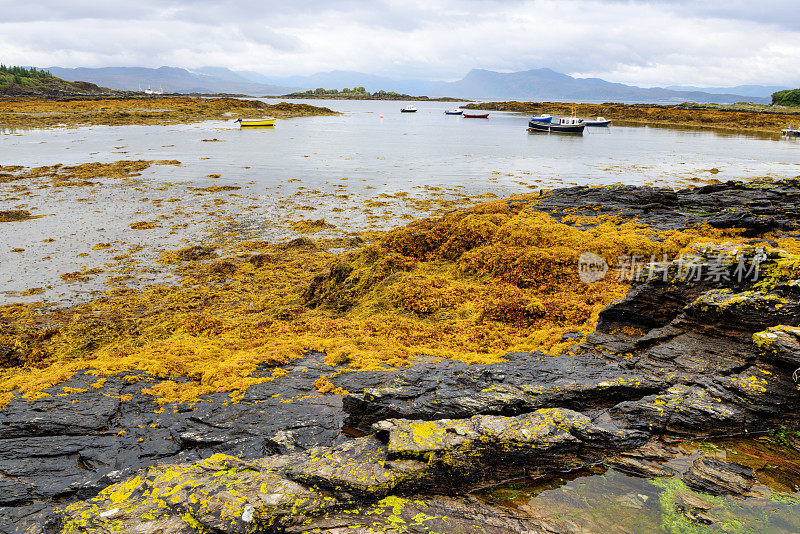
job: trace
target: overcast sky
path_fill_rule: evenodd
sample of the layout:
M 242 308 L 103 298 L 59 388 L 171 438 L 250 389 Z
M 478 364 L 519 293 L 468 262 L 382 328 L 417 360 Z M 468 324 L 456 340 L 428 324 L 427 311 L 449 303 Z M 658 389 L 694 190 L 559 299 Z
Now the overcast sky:
M 68 67 L 135 66 L 157 67 L 163 65 L 183 67 L 222 66 L 280 76 L 341 69 L 391 76 L 449 80 L 459 79 L 472 68 L 512 71 L 546 67 L 576 76 L 596 76 L 612 81 L 647 86 L 676 84 L 729 86 L 747 83 L 800 86 L 800 6 L 796 0 L 507 0 L 336 0 L 326 1 L 148 0 L 104 1 L 72 0 L 0 0 L 0 63 Z

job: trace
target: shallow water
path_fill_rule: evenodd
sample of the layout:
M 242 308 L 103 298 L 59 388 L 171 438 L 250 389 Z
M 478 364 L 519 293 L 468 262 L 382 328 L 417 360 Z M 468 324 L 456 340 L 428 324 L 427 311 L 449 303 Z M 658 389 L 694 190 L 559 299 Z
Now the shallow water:
M 160 250 L 230 234 L 271 240 L 295 237 L 287 223 L 293 220 L 323 218 L 337 227 L 331 234 L 392 227 L 413 218 L 477 201 L 478 195 L 501 196 L 570 184 L 649 184 L 679 186 L 714 179 L 769 177 L 779 178 L 800 175 L 800 142 L 767 135 L 733 135 L 725 132 L 627 126 L 588 129 L 583 136 L 526 133 L 527 116 L 493 111 L 488 120 L 443 115 L 455 103 L 419 102 L 417 114 L 400 114 L 401 101 L 301 101 L 344 111 L 344 115 L 279 120 L 275 128 L 241 130 L 233 121 L 212 121 L 183 125 L 151 126 L 104 126 L 0 131 L 0 164 L 31 166 L 115 161 L 126 159 L 180 159 L 182 166 L 153 166 L 134 181 L 103 181 L 96 187 L 65 188 L 47 187 L 29 180 L 0 185 L 0 210 L 25 209 L 44 218 L 0 224 L 0 302 L 40 299 L 54 301 L 103 289 L 108 278 L 131 270 L 131 265 L 115 265 L 110 258 L 130 252 L 134 259 L 152 261 Z M 85 283 L 62 284 L 59 274 L 99 267 L 108 271 Z M 241 191 L 204 196 L 187 190 L 189 185 L 241 185 Z M 136 269 L 136 277 L 155 282 L 170 275 L 145 266 Z M 131 221 L 159 219 L 159 228 L 142 232 L 128 228 Z M 21 298 L 20 292 L 33 287 L 47 288 L 46 295 Z M 112 243 L 112 248 L 92 250 L 97 243 Z
M 543 479 L 517 482 L 479 492 L 479 497 L 515 510 L 520 513 L 566 527 L 580 526 L 579 532 L 602 532 L 607 534 L 720 532 L 733 533 L 800 533 L 800 453 L 769 438 L 747 439 L 740 438 L 709 442 L 685 443 L 680 446 L 681 455 L 667 463 L 679 471 L 686 469 L 701 453 L 754 468 L 758 480 L 750 496 L 711 496 L 693 491 L 685 486 L 679 477 L 650 479 L 634 476 L 612 469 L 598 467 Z M 709 505 L 705 515 L 713 521 L 709 526 L 691 520 L 683 513 L 686 509 L 680 497 L 689 494 Z
M 276 128 L 240 130 L 234 122 L 212 121 L 187 125 L 104 127 L 18 131 L 0 130 L 0 162 L 4 164 L 37 165 L 136 158 L 181 160 L 199 175 L 223 171 L 229 180 L 254 180 L 266 186 L 293 177 L 313 186 L 344 177 L 394 189 L 410 184 L 465 184 L 477 188 L 511 187 L 517 179 L 541 179 L 544 184 L 573 183 L 675 183 L 691 177 L 724 179 L 800 175 L 800 142 L 775 135 L 734 134 L 722 131 L 615 125 L 609 128 L 588 128 L 583 136 L 527 133 L 527 116 L 494 111 L 486 120 L 443 115 L 443 111 L 458 104 L 419 101 L 417 113 L 399 113 L 400 101 L 300 101 L 343 111 L 343 115 L 279 120 Z M 716 176 L 703 171 L 713 168 L 721 170 Z M 201 142 L 211 137 L 222 141 L 215 143 Z M 175 174 L 186 178 L 186 171 Z

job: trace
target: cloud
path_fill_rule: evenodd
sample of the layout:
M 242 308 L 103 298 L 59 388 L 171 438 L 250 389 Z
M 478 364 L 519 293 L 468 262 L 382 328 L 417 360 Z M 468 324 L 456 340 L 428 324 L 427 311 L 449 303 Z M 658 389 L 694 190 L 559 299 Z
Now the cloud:
M 693 84 L 698 85 L 730 85 L 752 83 L 800 85 L 796 63 L 800 53 L 800 16 L 788 1 L 711 0 L 700 2 L 683 0 L 377 0 L 369 3 L 355 0 L 307 0 L 303 3 L 220 0 L 139 0 L 135 2 L 73 0 L 69 2 L 45 0 L 25 4 L 0 0 L 0 47 L 3 63 L 49 66 L 221 66 L 283 76 L 338 69 L 362 71 L 386 76 L 457 80 L 473 67 L 509 71 L 545 67 L 572 74 L 641 85 Z

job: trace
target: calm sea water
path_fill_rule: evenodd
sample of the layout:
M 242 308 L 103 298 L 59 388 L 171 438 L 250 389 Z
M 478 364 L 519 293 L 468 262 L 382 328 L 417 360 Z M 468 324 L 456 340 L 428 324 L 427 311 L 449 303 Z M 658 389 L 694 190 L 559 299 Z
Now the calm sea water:
M 562 183 L 652 183 L 676 185 L 689 178 L 737 179 L 766 176 L 785 177 L 800 175 L 800 143 L 775 136 L 615 125 L 610 128 L 587 128 L 584 136 L 526 133 L 527 116 L 494 111 L 486 121 L 442 114 L 456 103 L 414 102 L 419 112 L 400 114 L 404 101 L 302 101 L 345 112 L 335 117 L 308 117 L 278 121 L 276 128 L 240 130 L 234 122 L 217 121 L 175 126 L 134 126 L 16 131 L 0 130 L 0 163 L 30 165 L 128 159 L 179 159 L 186 166 L 182 169 L 158 174 L 168 179 L 224 171 L 225 180 L 253 180 L 266 185 L 293 177 L 312 185 L 332 179 L 363 179 L 372 184 L 393 189 L 413 184 L 464 184 L 471 190 L 517 189 L 515 181 L 537 179 L 547 186 Z M 201 142 L 209 138 L 218 138 L 218 143 Z M 714 168 L 720 171 L 715 176 L 705 171 Z

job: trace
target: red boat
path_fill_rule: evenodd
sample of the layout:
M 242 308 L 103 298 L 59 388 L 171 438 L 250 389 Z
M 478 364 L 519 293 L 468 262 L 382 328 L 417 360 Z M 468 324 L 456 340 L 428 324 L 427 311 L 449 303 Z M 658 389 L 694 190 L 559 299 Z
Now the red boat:
M 463 115 L 464 118 L 475 118 L 488 119 L 489 115 L 489 113 L 481 114 L 469 114 L 465 112 Z

